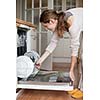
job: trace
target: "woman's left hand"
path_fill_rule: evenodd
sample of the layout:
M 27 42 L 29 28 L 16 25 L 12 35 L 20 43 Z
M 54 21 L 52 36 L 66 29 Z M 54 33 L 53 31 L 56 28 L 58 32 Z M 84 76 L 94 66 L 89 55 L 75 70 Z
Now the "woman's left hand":
M 35 64 L 36 68 L 39 69 L 40 69 L 41 65 L 42 64 L 36 63 Z
M 70 70 L 69 75 L 70 73 L 70 77 L 72 81 L 75 81 L 74 70 Z

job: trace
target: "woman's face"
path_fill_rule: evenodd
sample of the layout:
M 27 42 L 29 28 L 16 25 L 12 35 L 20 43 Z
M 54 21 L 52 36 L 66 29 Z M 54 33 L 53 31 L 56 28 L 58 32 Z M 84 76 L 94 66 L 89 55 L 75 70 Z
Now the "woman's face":
M 57 24 L 58 21 L 53 19 L 52 20 L 51 18 L 49 23 L 42 23 L 43 27 L 47 30 L 49 30 L 53 32 L 55 31 Z

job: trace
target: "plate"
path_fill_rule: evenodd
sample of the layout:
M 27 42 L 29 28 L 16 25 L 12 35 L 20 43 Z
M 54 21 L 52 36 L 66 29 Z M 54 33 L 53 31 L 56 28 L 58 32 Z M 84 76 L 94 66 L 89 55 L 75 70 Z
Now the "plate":
M 40 70 L 35 67 L 35 63 L 40 57 L 40 55 L 35 51 L 29 51 L 31 52 L 27 52 L 22 56 L 17 57 L 17 77 L 22 78 L 28 78 L 32 73 L 34 76 L 35 78 L 35 76 L 39 71 Z
M 17 56 L 16 64 L 17 70 L 16 68 L 17 72 L 17 77 L 24 78 L 26 78 L 30 76 L 33 71 L 34 67 L 34 64 L 30 58 L 26 56 L 19 56 L 18 58 Z

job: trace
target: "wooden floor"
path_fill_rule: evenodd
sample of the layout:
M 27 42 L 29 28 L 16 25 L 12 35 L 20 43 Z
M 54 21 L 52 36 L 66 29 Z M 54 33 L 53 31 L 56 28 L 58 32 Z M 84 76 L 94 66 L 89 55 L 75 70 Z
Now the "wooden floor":
M 17 94 L 16 100 L 83 100 L 83 98 L 79 99 L 75 99 L 70 96 L 66 91 L 56 91 L 42 90 L 34 90 L 22 89 L 21 91 L 20 89 L 18 96 Z M 53 70 L 62 71 L 69 71 L 70 64 L 60 63 L 53 63 Z
M 16 99 L 17 100 L 84 100 L 82 99 L 75 99 L 71 97 L 71 96 L 66 93 L 68 92 L 62 91 L 49 91 L 45 90 L 47 91 L 41 90 L 27 90 L 24 89 L 23 91 L 22 89 Z

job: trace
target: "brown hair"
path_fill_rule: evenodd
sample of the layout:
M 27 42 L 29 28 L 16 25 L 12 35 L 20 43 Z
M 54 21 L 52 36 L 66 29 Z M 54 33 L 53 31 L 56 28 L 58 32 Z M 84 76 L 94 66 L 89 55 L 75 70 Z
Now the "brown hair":
M 51 18 L 59 21 L 58 22 L 58 23 L 56 27 L 56 31 L 59 37 L 62 38 L 65 30 L 69 31 L 68 30 L 68 26 L 67 23 L 64 19 L 65 13 L 63 12 L 57 12 L 54 10 L 48 9 L 50 10 L 47 10 L 43 11 L 40 17 L 40 22 L 46 23 L 50 23 L 49 22 Z

